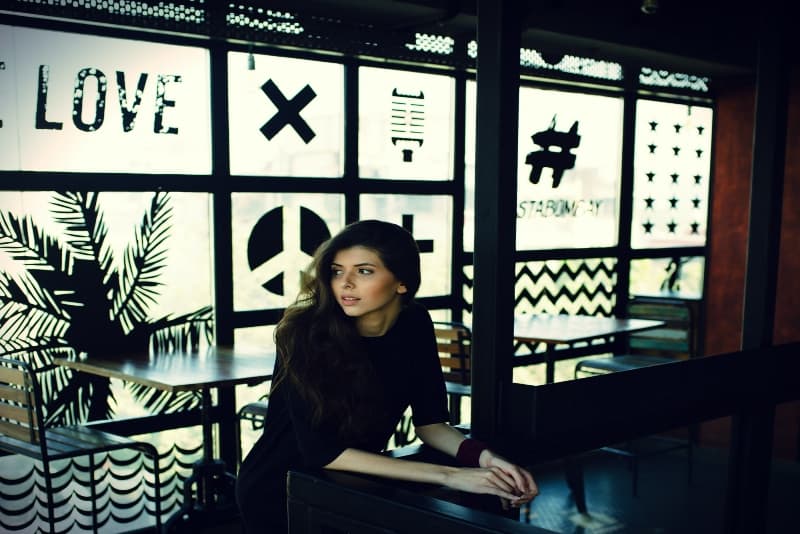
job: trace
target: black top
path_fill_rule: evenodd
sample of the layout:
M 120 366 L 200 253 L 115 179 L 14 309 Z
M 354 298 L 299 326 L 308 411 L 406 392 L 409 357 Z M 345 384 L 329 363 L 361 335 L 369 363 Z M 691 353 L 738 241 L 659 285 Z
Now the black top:
M 326 466 L 349 447 L 375 452 L 383 450 L 406 409 L 411 406 L 414 425 L 418 426 L 449 421 L 446 393 L 430 315 L 423 306 L 415 301 L 402 310 L 396 322 L 384 336 L 362 338 L 385 396 L 385 409 L 379 421 L 361 443 L 345 442 L 330 425 L 319 427 L 311 425 L 308 405 L 289 380 L 285 380 L 271 393 L 263 433 L 243 462 L 237 480 L 237 498 L 247 532 L 266 532 L 264 521 L 272 521 L 277 517 L 285 522 L 285 481 L 288 470 L 295 467 L 314 468 Z

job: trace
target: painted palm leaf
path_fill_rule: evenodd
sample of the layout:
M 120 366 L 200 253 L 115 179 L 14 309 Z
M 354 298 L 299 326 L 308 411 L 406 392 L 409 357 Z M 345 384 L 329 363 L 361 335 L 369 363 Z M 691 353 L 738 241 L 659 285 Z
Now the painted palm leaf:
M 59 239 L 49 236 L 29 218 L 19 218 L 10 213 L 0 213 L 0 253 L 10 258 L 16 267 L 0 274 L 0 354 L 23 354 L 41 374 L 49 421 L 66 423 L 109 418 L 113 415 L 113 399 L 109 379 L 70 371 L 52 364 L 52 357 L 68 353 L 111 357 L 126 352 L 193 350 L 213 342 L 213 316 L 210 306 L 184 316 L 151 320 L 148 309 L 159 299 L 160 276 L 166 264 L 172 211 L 167 193 L 155 193 L 120 262 L 114 261 L 97 192 L 56 192 L 50 202 L 53 219 L 65 229 Z M 133 396 L 154 412 L 167 412 L 197 406 L 199 400 L 189 393 L 172 396 L 143 387 L 133 387 Z

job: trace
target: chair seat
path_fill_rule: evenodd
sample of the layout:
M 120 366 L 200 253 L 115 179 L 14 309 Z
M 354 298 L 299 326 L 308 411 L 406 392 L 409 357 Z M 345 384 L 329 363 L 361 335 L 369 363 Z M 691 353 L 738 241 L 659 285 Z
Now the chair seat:
M 608 373 L 636 369 L 656 365 L 675 362 L 676 359 L 665 357 L 638 355 L 619 355 L 610 357 L 580 360 L 576 366 L 575 371 L 602 373 Z
M 471 385 L 463 384 L 460 383 L 447 381 L 446 383 L 446 390 L 449 395 L 466 396 L 471 396 Z

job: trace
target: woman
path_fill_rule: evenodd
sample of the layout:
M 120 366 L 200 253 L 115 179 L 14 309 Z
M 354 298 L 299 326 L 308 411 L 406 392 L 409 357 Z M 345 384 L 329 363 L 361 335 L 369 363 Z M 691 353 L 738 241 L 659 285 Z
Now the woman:
M 466 492 L 494 494 L 516 507 L 528 502 L 539 492 L 529 472 L 513 464 L 449 426 L 446 395 L 431 319 L 426 309 L 412 299 L 420 285 L 420 253 L 411 234 L 395 224 L 373 220 L 352 223 L 317 249 L 310 274 L 295 304 L 287 309 L 275 332 L 278 355 L 264 432 L 243 462 L 237 480 L 237 498 L 246 533 L 286 532 L 286 473 L 293 467 L 318 467 L 441 485 Z M 466 468 L 390 458 L 380 454 L 407 407 L 411 406 L 416 433 L 424 443 L 454 457 Z

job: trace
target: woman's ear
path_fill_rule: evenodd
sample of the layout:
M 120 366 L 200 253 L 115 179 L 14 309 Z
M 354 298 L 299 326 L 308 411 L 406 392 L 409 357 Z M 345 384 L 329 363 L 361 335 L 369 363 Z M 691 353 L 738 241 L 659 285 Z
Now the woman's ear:
M 397 289 L 397 293 L 399 294 L 403 294 L 407 293 L 408 289 L 404 283 L 400 282 L 400 283 Z

